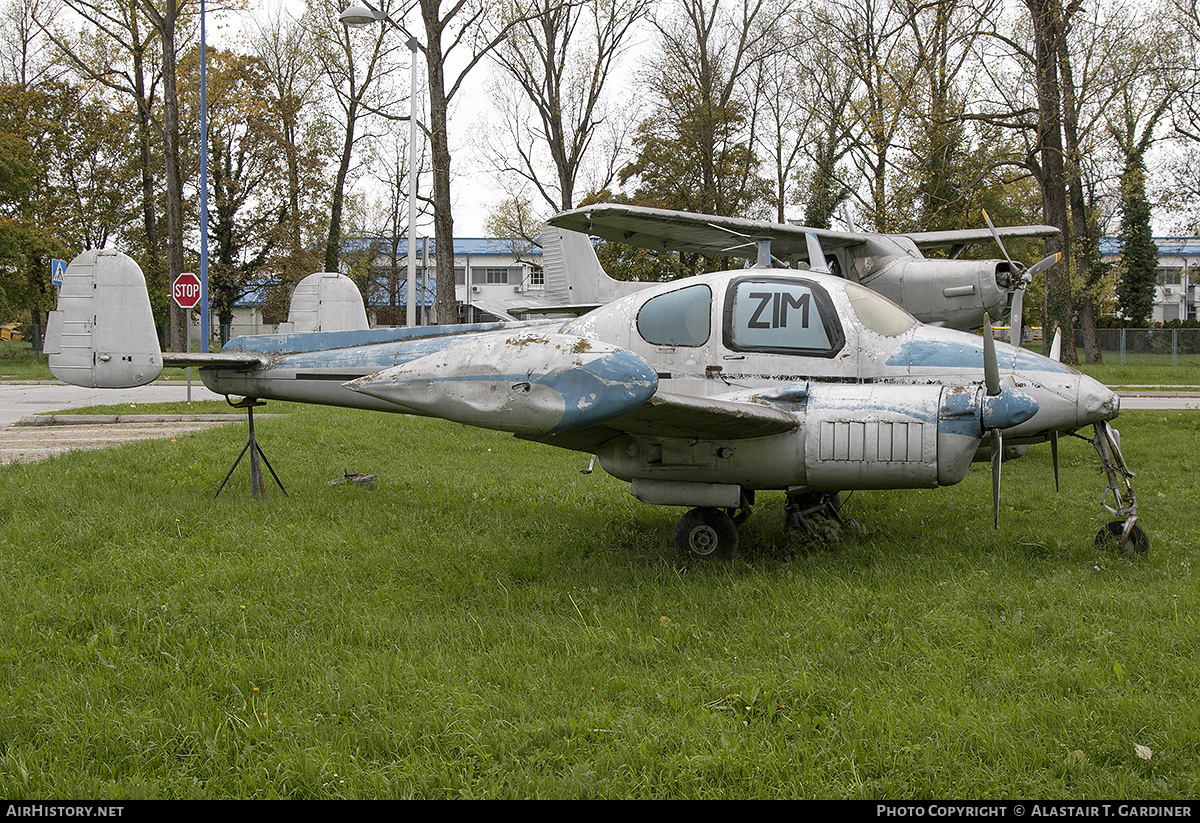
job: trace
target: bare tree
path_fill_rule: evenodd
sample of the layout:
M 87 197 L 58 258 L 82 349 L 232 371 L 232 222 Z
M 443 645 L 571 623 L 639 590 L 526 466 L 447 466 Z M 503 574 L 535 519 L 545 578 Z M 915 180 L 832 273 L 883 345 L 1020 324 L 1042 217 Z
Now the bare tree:
M 387 76 L 397 67 L 396 54 L 402 47 L 390 30 L 382 26 L 372 27 L 362 32 L 353 32 L 337 21 L 340 6 L 337 0 L 309 0 L 306 22 L 327 83 L 334 94 L 336 117 L 342 137 L 339 157 L 332 191 L 324 263 L 325 271 L 337 271 L 342 244 L 342 221 L 348 182 L 352 171 L 356 146 L 371 135 L 363 130 L 364 119 L 376 112 L 389 110 L 396 102 L 385 85 Z M 395 9 L 392 0 L 380 0 L 378 7 L 385 13 Z
M 425 34 L 424 52 L 426 60 L 429 107 L 428 133 L 431 149 L 437 275 L 436 279 L 435 318 L 437 323 L 451 323 L 456 319 L 453 224 L 451 188 L 451 158 L 448 115 L 450 102 L 461 89 L 469 73 L 518 26 L 537 15 L 518 8 L 508 8 L 481 0 L 453 0 L 443 8 L 443 0 L 418 0 Z
M 260 19 L 256 35 L 250 45 L 268 78 L 267 104 L 275 125 L 274 136 L 278 154 L 282 160 L 287 211 L 279 226 L 279 256 L 276 262 L 285 287 L 314 271 L 320 263 L 310 252 L 318 231 L 323 231 L 325 216 L 320 214 L 330 188 L 326 171 L 332 147 L 314 112 L 321 105 L 320 88 L 321 69 L 312 45 L 312 35 L 301 22 L 289 16 L 281 9 Z
M 53 59 L 43 43 L 42 28 L 38 21 L 53 19 L 61 6 L 60 0 L 9 0 L 0 12 L 0 81 L 27 90 L 47 81 L 60 77 L 64 68 Z
M 587 0 L 581 3 L 563 3 L 558 0 L 535 0 L 536 15 L 514 27 L 491 55 L 509 80 L 498 89 L 495 97 L 505 120 L 514 158 L 506 153 L 492 152 L 497 167 L 532 186 L 551 210 L 573 209 L 582 168 L 597 139 L 598 130 L 607 122 L 611 124 L 615 113 L 605 106 L 605 93 L 617 63 L 629 46 L 632 34 L 651 6 L 650 0 Z M 605 188 L 616 175 L 616 160 L 611 154 L 593 188 Z M 546 179 L 543 152 L 548 153 L 554 180 Z

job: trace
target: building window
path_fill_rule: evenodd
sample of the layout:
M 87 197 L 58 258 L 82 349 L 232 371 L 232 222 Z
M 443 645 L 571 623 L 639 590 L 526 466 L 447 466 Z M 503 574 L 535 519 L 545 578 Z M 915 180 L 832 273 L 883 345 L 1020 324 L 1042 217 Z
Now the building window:
M 544 287 L 545 283 L 545 277 L 543 268 L 539 266 L 532 266 L 529 268 L 528 283 L 529 285 L 535 287 Z
M 509 280 L 507 268 L 493 267 L 489 267 L 484 269 L 484 281 L 488 284 L 507 284 Z

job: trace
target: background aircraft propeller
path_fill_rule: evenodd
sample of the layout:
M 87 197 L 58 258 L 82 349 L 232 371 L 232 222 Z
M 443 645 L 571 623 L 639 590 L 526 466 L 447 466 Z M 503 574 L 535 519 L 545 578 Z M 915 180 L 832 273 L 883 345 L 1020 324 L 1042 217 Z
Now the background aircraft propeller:
M 1016 285 L 1010 312 L 1010 328 L 1009 343 L 1020 347 L 1022 338 L 1023 308 L 1023 299 L 1026 288 L 1034 276 L 1044 271 L 1061 259 L 1061 253 L 1054 253 L 1044 258 L 1028 269 L 1013 261 L 1009 255 L 996 228 L 985 210 L 983 210 L 983 216 L 991 233 L 1012 271 L 1018 273 L 1020 278 Z

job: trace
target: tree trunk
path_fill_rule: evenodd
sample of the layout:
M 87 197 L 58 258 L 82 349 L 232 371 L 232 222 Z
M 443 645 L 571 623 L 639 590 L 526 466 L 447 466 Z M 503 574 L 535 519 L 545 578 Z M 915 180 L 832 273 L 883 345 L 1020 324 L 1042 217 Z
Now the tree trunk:
M 1058 72 L 1058 42 L 1062 36 L 1059 0 L 1025 0 L 1033 22 L 1039 115 L 1038 142 L 1036 148 L 1040 162 L 1043 218 L 1047 224 L 1059 228 L 1062 234 L 1046 240 L 1044 250 L 1048 253 L 1061 252 L 1067 258 L 1069 249 L 1066 245 L 1069 229 L 1061 118 L 1061 95 Z M 1077 363 L 1073 332 L 1073 304 L 1071 295 L 1069 265 L 1047 269 L 1045 281 L 1046 291 L 1044 310 L 1045 317 L 1043 341 L 1044 350 L 1048 351 L 1055 331 L 1061 329 L 1063 338 L 1062 361 L 1069 364 Z
M 436 295 L 434 305 L 434 319 L 436 324 L 451 324 L 457 321 L 457 306 L 455 294 L 453 219 L 451 208 L 450 172 L 451 158 L 448 142 L 447 104 L 442 46 L 441 42 L 444 22 L 440 17 L 439 0 L 421 0 L 421 9 L 427 35 L 425 44 L 430 113 L 429 134 L 431 146 L 436 264 Z M 469 294 L 470 285 L 467 281 L 466 286 Z

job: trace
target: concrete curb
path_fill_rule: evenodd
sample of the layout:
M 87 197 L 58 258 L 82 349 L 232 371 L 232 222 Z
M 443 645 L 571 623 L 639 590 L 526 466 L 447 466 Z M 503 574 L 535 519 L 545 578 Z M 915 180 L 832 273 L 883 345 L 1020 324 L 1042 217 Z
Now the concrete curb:
M 66 426 L 79 425 L 168 423 L 187 422 L 243 422 L 244 416 L 240 414 L 158 414 L 85 415 L 53 414 L 27 416 L 22 418 L 14 425 L 19 426 Z M 286 417 L 286 414 L 259 414 L 255 417 L 259 419 L 267 418 Z

